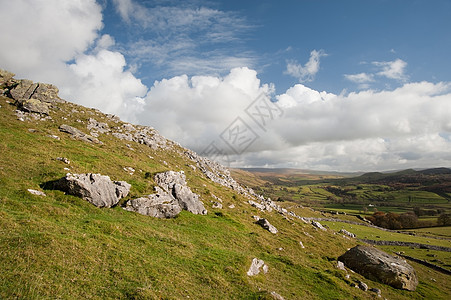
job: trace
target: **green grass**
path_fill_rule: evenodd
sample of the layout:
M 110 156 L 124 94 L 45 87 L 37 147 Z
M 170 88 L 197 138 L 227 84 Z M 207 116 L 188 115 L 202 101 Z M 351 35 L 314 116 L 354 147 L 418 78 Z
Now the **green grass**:
M 336 258 L 357 243 L 329 232 L 317 231 L 310 225 L 297 220 L 286 220 L 275 212 L 263 213 L 246 204 L 248 199 L 210 181 L 197 170 L 192 170 L 188 165 L 193 163 L 177 153 L 179 149 L 163 151 L 151 149 L 143 145 L 132 143 L 134 151 L 128 149 L 124 142 L 107 135 L 99 136 L 104 145 L 93 145 L 72 139 L 57 129 L 63 122 L 87 132 L 86 125 L 75 121 L 94 117 L 99 121 L 108 122 L 111 127 L 120 125 L 110 121 L 95 111 L 70 104 L 59 104 L 59 109 L 52 113 L 53 121 L 21 122 L 16 120 L 13 107 L 0 98 L 0 299 L 185 299 L 270 299 L 269 292 L 275 291 L 288 299 L 373 299 L 374 295 L 351 287 L 350 283 L 361 280 L 382 290 L 384 297 L 392 299 L 422 299 L 425 293 L 444 300 L 449 293 L 442 275 L 433 271 L 436 282 L 426 282 L 418 287 L 421 293 L 408 293 L 368 280 L 357 274 L 352 274 L 350 279 L 345 278 L 345 273 L 335 268 Z M 63 177 L 66 166 L 74 173 L 92 172 L 110 176 L 114 180 L 125 180 L 132 184 L 130 198 L 152 193 L 154 184 L 152 177 L 156 173 L 168 170 L 184 170 L 191 189 L 200 195 L 209 213 L 205 216 L 183 212 L 175 219 L 161 220 L 126 211 L 118 206 L 111 209 L 100 209 L 83 200 L 57 191 L 44 189 L 44 183 Z M 269 273 L 248 277 L 246 273 L 254 256 L 263 259 L 269 267 Z M 267 218 L 280 232 L 275 236 L 253 223 L 252 214 Z M 224 210 L 212 209 L 211 202 L 215 201 L 211 193 L 223 199 Z M 309 209 L 297 208 L 298 214 L 306 216 L 321 216 Z M 35 196 L 27 192 L 28 188 L 43 190 L 47 197 Z M 66 157 L 71 161 L 70 166 L 58 161 L 55 157 Z M 123 167 L 133 167 L 136 171 L 132 176 L 124 171 Z M 48 134 L 60 135 L 61 140 L 49 139 Z M 303 242 L 305 249 L 299 247 L 299 241 Z M 288 207 L 294 203 L 283 202 Z M 227 208 L 234 203 L 235 209 Z M 71 112 L 74 107 L 80 112 Z
M 363 239 L 378 240 L 395 241 L 399 241 L 417 243 L 432 245 L 442 246 L 451 248 L 451 240 L 446 240 L 434 239 L 425 237 L 417 236 L 413 236 L 405 234 L 393 232 L 383 231 L 376 228 L 366 226 L 362 225 L 357 225 L 339 222 L 324 221 L 320 223 L 329 226 L 332 230 L 337 231 L 343 228 L 355 234 L 356 234 L 357 238 Z

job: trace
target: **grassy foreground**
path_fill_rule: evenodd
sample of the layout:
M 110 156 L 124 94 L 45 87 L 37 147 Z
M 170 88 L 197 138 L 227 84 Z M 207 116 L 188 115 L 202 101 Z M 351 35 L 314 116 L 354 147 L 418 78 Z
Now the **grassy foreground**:
M 118 127 L 99 112 L 68 103 L 58 104 L 59 108 L 51 113 L 52 120 L 20 122 L 14 114 L 15 107 L 6 102 L 7 98 L 0 98 L 0 299 L 271 299 L 270 293 L 274 291 L 287 299 L 377 299 L 377 294 L 354 288 L 351 284 L 359 280 L 382 290 L 382 297 L 390 299 L 450 299 L 449 277 L 414 263 L 420 282 L 416 292 L 400 291 L 379 283 L 370 281 L 355 273 L 347 280 L 345 271 L 336 270 L 336 258 L 358 242 L 334 234 L 335 230 L 319 231 L 297 219 L 285 219 L 277 213 L 261 213 L 247 204 L 247 199 L 207 179 L 201 172 L 190 167 L 191 162 L 173 150 L 153 150 L 146 146 L 130 142 L 132 150 L 122 141 L 108 135 L 99 136 L 104 145 L 95 145 L 75 140 L 58 131 L 58 126 L 65 123 L 86 132 L 86 120 L 92 118 Z M 125 211 L 120 206 L 110 209 L 100 209 L 78 198 L 56 191 L 43 189 L 45 183 L 62 177 L 70 168 L 73 173 L 92 172 L 110 176 L 114 180 L 125 180 L 133 185 L 128 199 L 152 193 L 154 184 L 153 174 L 168 170 L 184 170 L 191 190 L 199 194 L 209 212 L 205 217 L 183 212 L 175 219 L 161 220 Z M 264 260 L 269 267 L 269 273 L 250 277 L 246 273 L 254 256 Z M 280 232 L 275 236 L 253 223 L 252 214 L 267 218 Z M 212 209 L 213 194 L 223 200 L 223 209 Z M 46 197 L 31 195 L 26 189 L 44 190 Z M 296 213 L 300 215 L 316 215 L 308 209 L 297 208 Z M 56 157 L 66 157 L 71 161 L 70 166 L 58 161 Z M 133 176 L 123 170 L 127 166 L 136 170 Z M 306 248 L 300 248 L 299 241 L 303 242 Z M 60 141 L 48 136 L 57 135 Z M 286 202 L 287 207 L 294 204 Z

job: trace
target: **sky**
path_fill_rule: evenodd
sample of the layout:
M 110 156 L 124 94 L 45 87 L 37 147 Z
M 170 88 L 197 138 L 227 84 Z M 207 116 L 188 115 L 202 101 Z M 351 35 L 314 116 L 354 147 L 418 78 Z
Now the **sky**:
M 16 74 L 16 78 L 24 78 L 58 85 L 61 98 L 118 115 L 125 121 L 154 127 L 164 136 L 188 148 L 232 167 L 284 167 L 331 171 L 376 171 L 451 166 L 451 0 L 293 0 L 277 1 L 263 0 L 229 1 L 117 0 L 0 0 L 0 17 L 3 27 L 0 43 L 0 67 Z

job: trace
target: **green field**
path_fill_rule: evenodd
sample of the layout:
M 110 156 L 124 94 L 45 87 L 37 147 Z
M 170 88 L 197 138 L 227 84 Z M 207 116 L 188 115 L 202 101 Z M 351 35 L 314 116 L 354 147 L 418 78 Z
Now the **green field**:
M 296 218 L 285 217 L 276 212 L 259 211 L 248 204 L 248 198 L 210 180 L 184 155 L 184 149 L 177 145 L 167 149 L 152 149 L 142 144 L 120 140 L 104 133 L 99 138 L 104 144 L 90 144 L 73 139 L 57 129 L 63 122 L 86 132 L 87 118 L 94 118 L 113 127 L 120 127 L 123 123 L 116 123 L 97 111 L 68 103 L 56 104 L 51 113 L 52 119 L 44 121 L 19 121 L 14 113 L 16 109 L 5 96 L 0 99 L 0 299 L 271 299 L 270 293 L 275 291 L 286 299 L 374 299 L 376 294 L 357 289 L 351 285 L 362 280 L 371 287 L 381 289 L 383 297 L 389 299 L 448 299 L 451 292 L 448 276 L 414 263 L 420 282 L 416 292 L 399 290 L 352 272 L 346 279 L 346 272 L 336 269 L 337 257 L 360 242 L 335 234 L 334 230 L 320 231 Z M 128 199 L 153 193 L 155 183 L 153 178 L 156 173 L 171 170 L 184 170 L 189 187 L 199 195 L 208 211 L 207 215 L 196 215 L 186 212 L 173 219 L 158 219 L 126 211 L 119 205 L 110 209 L 96 207 L 84 200 L 49 188 L 47 183 L 63 177 L 68 171 L 75 173 L 98 173 L 110 176 L 112 180 L 125 180 L 132 185 Z M 322 213 L 298 206 L 299 202 L 283 201 L 278 203 L 302 216 L 322 217 Z M 253 258 L 263 259 L 269 268 L 268 273 L 250 277 L 246 273 Z M 254 223 L 253 215 L 264 217 L 280 231 L 274 235 Z M 318 186 L 309 188 L 319 201 L 330 193 Z M 224 209 L 213 208 L 211 204 L 217 200 L 213 195 L 222 199 Z M 45 191 L 46 197 L 31 195 L 26 189 Z M 64 156 L 70 160 L 69 166 L 55 158 Z M 123 170 L 126 166 L 137 170 L 133 175 Z M 287 192 L 296 194 L 299 188 L 290 186 Z M 416 238 L 406 235 L 396 235 L 396 238 Z M 287 195 L 281 186 L 278 193 Z M 60 140 L 50 137 L 58 134 Z M 447 243 L 435 239 L 434 243 Z M 300 247 L 299 241 L 303 242 L 305 248 Z

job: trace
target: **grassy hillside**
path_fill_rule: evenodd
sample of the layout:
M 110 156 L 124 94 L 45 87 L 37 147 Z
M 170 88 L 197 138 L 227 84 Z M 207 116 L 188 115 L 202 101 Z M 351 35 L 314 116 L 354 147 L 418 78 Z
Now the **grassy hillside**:
M 98 136 L 104 144 L 92 144 L 73 139 L 58 130 L 59 124 L 68 124 L 86 132 L 87 119 L 93 118 L 112 127 L 121 126 L 100 112 L 68 103 L 56 103 L 50 114 L 51 120 L 19 121 L 10 98 L 0 97 L 0 299 L 271 299 L 270 293 L 274 291 L 287 299 L 376 299 L 376 293 L 363 291 L 351 285 L 359 280 L 382 290 L 382 296 L 389 299 L 447 299 L 451 293 L 448 276 L 414 263 L 420 282 L 416 292 L 401 291 L 352 273 L 349 279 L 345 277 L 346 273 L 336 268 L 336 258 L 358 242 L 335 234 L 335 230 L 319 231 L 297 219 L 285 218 L 275 212 L 262 212 L 250 206 L 247 198 L 207 179 L 203 173 L 191 167 L 192 161 L 180 154 L 183 149 L 176 145 L 167 150 L 155 149 L 133 142 L 127 142 L 106 134 Z M 66 172 L 79 173 L 92 172 L 110 176 L 114 180 L 125 180 L 133 186 L 127 199 L 153 193 L 153 175 L 167 170 L 184 171 L 191 189 L 199 194 L 208 211 L 206 216 L 192 214 L 184 211 L 175 219 L 157 219 L 122 210 L 121 203 L 112 209 L 98 208 L 83 200 L 55 190 L 46 189 L 46 183 L 63 177 Z M 269 267 L 269 273 L 250 277 L 246 273 L 254 257 L 264 260 Z M 253 214 L 266 218 L 280 231 L 275 236 L 254 223 Z M 295 209 L 298 215 L 321 216 L 309 209 L 294 207 L 294 203 L 284 202 L 284 206 Z M 223 200 L 223 209 L 212 209 L 213 194 Z M 26 189 L 45 191 L 46 197 L 31 195 Z M 64 157 L 70 160 L 70 165 L 59 161 L 56 157 Z M 126 167 L 132 167 L 135 171 L 131 176 Z M 306 248 L 300 248 L 299 241 L 303 242 Z

